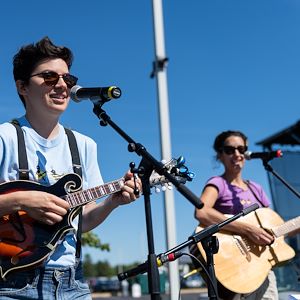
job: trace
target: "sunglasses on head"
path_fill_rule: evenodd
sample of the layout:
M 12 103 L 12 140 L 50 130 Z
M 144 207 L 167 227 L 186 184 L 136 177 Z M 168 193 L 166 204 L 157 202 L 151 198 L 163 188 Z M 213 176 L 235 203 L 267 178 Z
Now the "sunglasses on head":
M 60 78 L 63 78 L 64 81 L 68 87 L 69 88 L 71 88 L 76 85 L 78 78 L 72 75 L 67 73 L 62 75 L 60 75 L 57 73 L 53 71 L 45 71 L 35 74 L 31 75 L 30 78 L 34 76 L 39 76 L 43 78 L 46 85 L 51 86 L 55 86 Z
M 237 149 L 240 154 L 244 154 L 247 150 L 248 149 L 247 146 L 239 146 L 235 147 L 231 146 L 223 146 L 223 148 L 222 149 L 225 154 L 230 155 L 235 153 L 235 149 L 236 151 Z

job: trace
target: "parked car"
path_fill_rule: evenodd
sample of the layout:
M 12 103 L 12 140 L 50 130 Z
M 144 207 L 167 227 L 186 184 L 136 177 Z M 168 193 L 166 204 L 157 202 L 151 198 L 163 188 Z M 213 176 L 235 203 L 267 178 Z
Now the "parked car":
M 112 278 L 104 277 L 98 277 L 96 281 L 93 288 L 93 292 L 117 292 L 121 290 L 121 285 L 117 277 L 110 277 Z
M 199 274 L 195 274 L 183 279 L 182 282 L 182 287 L 187 288 L 198 288 L 203 286 L 204 284 L 204 282 L 202 278 Z

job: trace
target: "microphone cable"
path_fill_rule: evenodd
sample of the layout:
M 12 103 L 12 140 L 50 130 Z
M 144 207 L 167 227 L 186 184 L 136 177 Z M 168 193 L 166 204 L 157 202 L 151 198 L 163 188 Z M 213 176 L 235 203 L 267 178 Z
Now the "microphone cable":
M 195 274 L 200 271 L 200 270 L 204 272 L 207 277 L 207 279 L 210 283 L 214 291 L 215 295 L 219 295 L 218 294 L 215 285 L 214 286 L 213 281 L 209 273 L 205 267 L 202 261 L 192 254 L 190 253 L 184 252 L 183 251 L 182 256 L 185 255 L 190 257 L 195 264 L 196 261 L 196 263 L 199 267 L 186 274 L 182 277 L 180 281 L 180 285 L 178 297 L 178 300 L 181 300 L 181 292 L 183 280 L 189 276 Z M 218 296 L 217 296 L 217 300 L 219 300 Z M 193 274 L 189 274 L 192 273 L 193 271 Z M 204 281 L 206 281 L 205 278 Z M 207 286 L 207 281 L 206 284 Z

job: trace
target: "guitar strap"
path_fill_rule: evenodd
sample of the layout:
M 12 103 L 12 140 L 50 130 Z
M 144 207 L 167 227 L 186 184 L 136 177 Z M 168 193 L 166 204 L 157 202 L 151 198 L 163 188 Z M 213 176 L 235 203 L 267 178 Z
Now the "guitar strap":
M 263 206 L 261 207 L 266 207 L 266 205 L 262 202 L 254 191 L 253 188 L 252 188 L 249 180 L 244 181 L 246 182 L 246 184 L 251 192 L 259 203 Z
M 24 134 L 17 120 L 13 119 L 10 123 L 16 128 L 18 140 L 18 149 L 19 171 L 19 180 L 29 180 L 29 172 L 27 155 L 25 143 Z M 82 168 L 76 139 L 72 130 L 65 128 L 64 129 L 68 139 L 72 160 L 73 169 L 74 173 L 78 174 L 82 179 Z M 78 226 L 77 235 L 76 254 L 76 258 L 80 258 L 81 246 L 82 222 L 82 208 L 80 208 Z

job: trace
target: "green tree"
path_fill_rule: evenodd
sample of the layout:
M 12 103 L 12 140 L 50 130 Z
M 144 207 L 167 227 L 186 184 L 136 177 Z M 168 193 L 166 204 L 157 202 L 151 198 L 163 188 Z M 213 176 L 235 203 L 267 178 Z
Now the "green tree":
M 108 261 L 98 261 L 94 266 L 96 270 L 97 276 L 106 276 L 108 277 L 116 275 L 115 270 L 110 264 Z
M 83 260 L 83 269 L 85 277 L 90 278 L 88 277 L 109 276 L 107 277 L 114 276 L 122 270 L 127 270 L 132 268 L 138 265 L 140 263 L 134 263 L 127 265 L 123 265 L 111 266 L 108 261 L 99 261 L 93 264 L 90 254 L 86 254 Z M 97 235 L 90 231 L 82 234 L 82 246 L 87 246 L 91 247 L 96 248 L 102 251 L 110 251 L 109 244 L 103 244 Z
M 86 254 L 84 258 L 83 265 L 83 270 L 84 274 L 87 278 L 92 277 L 98 276 L 97 275 L 93 262 L 92 264 L 92 260 L 90 254 Z
M 87 246 L 97 248 L 103 251 L 106 250 L 106 251 L 110 251 L 110 249 L 109 244 L 105 244 L 101 243 L 101 241 L 98 236 L 91 231 L 87 232 L 82 234 L 82 246 Z
M 84 274 L 88 279 L 88 277 L 105 276 L 109 276 L 106 274 L 111 274 L 111 271 L 109 270 L 110 266 L 109 267 L 107 262 L 104 268 L 102 265 L 101 267 L 101 271 L 103 267 L 104 271 L 104 275 L 103 272 L 99 271 L 99 267 L 98 265 L 93 263 L 90 255 L 86 254 L 83 261 L 83 270 Z M 87 246 L 91 247 L 96 248 L 102 251 L 110 251 L 110 249 L 109 244 L 103 244 L 98 236 L 91 231 L 87 232 L 82 234 L 82 246 Z

